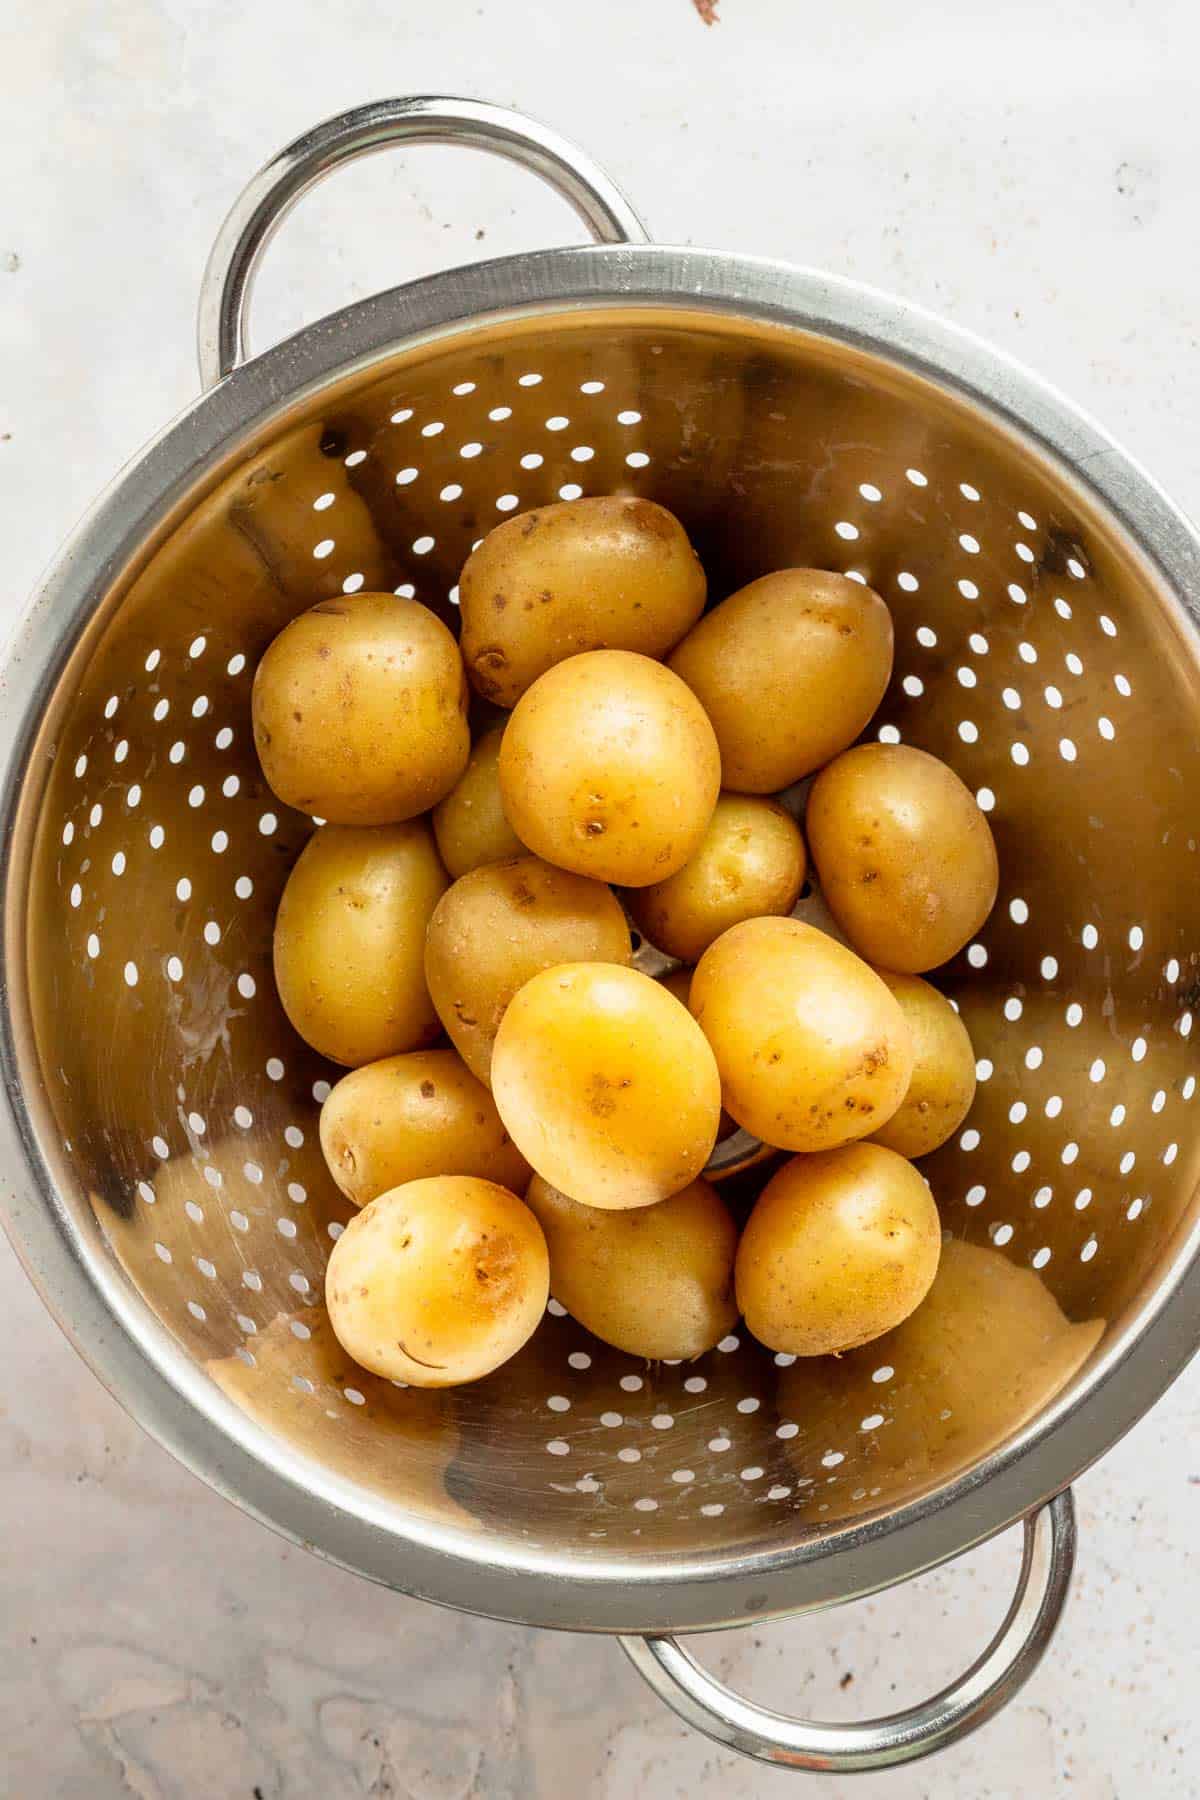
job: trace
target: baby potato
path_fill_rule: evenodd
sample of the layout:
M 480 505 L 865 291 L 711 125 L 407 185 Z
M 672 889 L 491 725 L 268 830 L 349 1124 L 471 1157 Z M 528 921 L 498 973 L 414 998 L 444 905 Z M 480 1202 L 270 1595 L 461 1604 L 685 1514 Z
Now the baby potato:
M 716 1055 L 725 1109 L 743 1128 L 770 1145 L 794 1151 L 823 1151 L 872 1133 L 897 1110 L 910 1083 L 913 1065 L 912 1039 L 899 1004 L 878 976 L 851 952 L 815 928 L 794 919 L 765 918 L 734 925 L 705 952 L 694 972 L 689 1005 Z
M 521 840 L 547 861 L 596 879 L 638 888 L 664 879 L 680 869 L 697 852 L 716 805 L 720 784 L 720 759 L 711 725 L 690 690 L 663 665 L 625 651 L 603 650 L 569 658 L 543 674 L 521 698 L 506 729 L 500 752 L 500 784 L 505 812 Z
M 669 658 L 669 667 L 687 683 L 711 719 L 719 744 L 725 787 L 744 793 L 774 793 L 814 771 L 855 741 L 878 707 L 891 677 L 894 632 L 888 608 L 878 594 L 840 574 L 814 569 L 788 569 L 761 577 L 732 595 L 701 619 Z
M 840 1354 L 892 1330 L 922 1302 L 936 1275 L 941 1249 L 941 1227 L 927 1183 L 909 1162 L 877 1144 L 856 1144 L 791 1160 L 767 1183 L 742 1234 L 736 1261 L 736 1297 L 750 1332 L 770 1349 L 803 1357 Z
M 588 1206 L 617 1209 L 650 1205 L 680 1191 L 702 1171 L 716 1140 L 720 1110 L 720 1081 L 711 1049 L 687 1010 L 659 983 L 633 969 L 598 963 L 573 963 L 546 970 L 527 982 L 508 1005 L 496 1036 L 492 1062 L 492 1087 L 498 1111 L 515 1144 L 545 1181 Z
M 628 903 L 634 923 L 664 953 L 694 964 L 708 946 L 730 926 L 761 915 L 789 915 L 798 898 L 805 879 L 806 853 L 799 826 L 781 806 L 763 799 L 727 793 L 721 795 L 702 841 L 692 858 L 674 875 L 631 892 Z
M 562 962 L 628 963 L 632 954 L 629 926 L 620 906 L 607 886 L 550 866 L 532 855 L 475 869 L 455 882 L 436 907 L 429 924 L 425 950 L 425 973 L 433 1003 L 447 1032 L 469 1069 L 481 1081 L 489 1084 L 494 1038 L 511 997 L 535 974 Z
M 279 997 L 291 1024 L 305 1041 L 332 1061 L 353 1067 L 431 1043 L 439 1034 L 438 1016 L 426 985 L 423 964 L 426 927 L 448 883 L 424 820 L 374 828 L 327 825 L 315 832 L 299 857 L 281 896 L 274 931 L 274 972 Z
M 454 1050 L 436 1049 L 391 1057 L 354 1070 L 335 1085 L 322 1107 L 319 1139 L 330 1171 L 342 1192 L 360 1208 L 387 1190 L 414 1180 L 440 1175 L 476 1177 L 522 1191 L 529 1180 L 530 1169 L 507 1135 L 488 1090 L 473 1076 Z
M 514 832 L 504 812 L 499 787 L 498 764 L 503 727 L 489 731 L 475 742 L 465 770 L 457 783 L 432 811 L 432 823 L 441 858 L 450 875 L 455 879 L 480 866 L 525 854 L 525 848 Z
M 991 831 L 972 794 L 949 767 L 931 755 L 909 746 L 876 743 L 855 747 L 824 769 L 811 788 L 805 819 L 809 844 L 828 908 L 856 950 L 872 964 L 901 973 L 920 973 L 945 963 L 972 938 L 992 910 L 998 887 L 998 861 Z
M 903 1101 L 887 1123 L 872 1135 L 872 1139 L 910 1159 L 924 1156 L 946 1142 L 963 1122 L 972 1105 L 976 1088 L 975 1054 L 964 1023 L 945 996 L 919 977 L 879 972 L 882 979 L 899 1003 L 912 1037 L 914 1056 L 913 1074 Z
M 341 1346 L 358 1363 L 375 1374 L 423 1388 L 445 1387 L 479 1379 L 507 1360 L 529 1339 L 543 1315 L 548 1297 L 548 1255 L 542 1230 L 527 1206 L 510 1191 L 492 1182 L 471 1177 L 442 1176 L 407 1183 L 380 1195 L 351 1220 L 335 1244 L 327 1268 L 325 1293 L 330 1322 Z
M 738 1230 L 716 1190 L 702 1178 L 654 1205 L 625 1210 L 603 1210 L 577 1202 L 535 1174 L 526 1201 L 542 1227 L 549 1251 L 551 1292 L 570 1314 L 603 1342 L 639 1358 L 689 1360 L 710 1349 L 732 1330 L 737 1318 L 732 1277 Z
M 469 557 L 461 573 L 462 651 L 473 685 L 485 696 L 511 709 L 536 678 L 556 664 L 580 652 L 609 647 L 660 657 L 676 644 L 702 612 L 706 595 L 705 573 L 678 519 L 659 505 L 640 498 L 604 496 L 551 505 L 516 516 L 495 527 Z
M 360 592 L 321 601 L 290 623 L 269 646 L 255 673 L 252 701 L 253 739 L 271 791 L 286 804 L 335 824 L 372 825 L 401 822 L 428 810 L 456 784 L 468 758 L 467 686 L 456 642 L 446 626 L 421 604 L 389 594 Z

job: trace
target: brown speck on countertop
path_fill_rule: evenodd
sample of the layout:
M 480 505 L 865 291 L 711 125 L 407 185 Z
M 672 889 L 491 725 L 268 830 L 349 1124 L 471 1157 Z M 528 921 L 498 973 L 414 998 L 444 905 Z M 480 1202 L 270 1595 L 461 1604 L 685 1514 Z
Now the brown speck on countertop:
M 14 249 L 0 253 L 0 270 L 10 274 L 18 272 L 21 267 L 21 258 Z
M 706 26 L 711 26 L 719 22 L 717 7 L 717 0 L 692 0 L 695 11 Z

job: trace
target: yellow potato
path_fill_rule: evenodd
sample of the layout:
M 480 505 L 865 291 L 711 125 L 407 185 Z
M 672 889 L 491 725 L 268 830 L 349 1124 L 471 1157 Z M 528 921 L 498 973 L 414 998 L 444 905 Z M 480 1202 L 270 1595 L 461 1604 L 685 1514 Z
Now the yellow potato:
M 725 787 L 742 792 L 774 793 L 814 771 L 855 741 L 877 709 L 890 679 L 893 655 L 893 623 L 884 601 L 871 590 L 842 575 L 814 569 L 787 569 L 762 577 L 732 595 L 698 622 L 669 659 L 669 665 L 693 690 L 713 723 L 720 749 Z
M 282 894 L 275 923 L 274 968 L 278 995 L 294 1029 L 314 1048 L 333 1061 L 353 1067 L 431 1043 L 439 1034 L 439 1021 L 425 982 L 423 962 L 426 927 L 448 883 L 424 820 L 367 828 L 326 825 L 314 834 L 299 857 Z
M 506 1188 L 478 1178 L 447 1176 L 410 1182 L 380 1195 L 352 1219 L 335 1245 L 327 1269 L 326 1300 L 332 1328 L 345 1351 L 372 1373 L 428 1389 L 478 1380 L 512 1356 L 532 1335 L 543 1315 L 548 1295 L 548 1257 L 542 1230 L 526 1205 Z
M 738 1234 L 732 1218 L 713 1187 L 702 1178 L 655 1205 L 625 1210 L 603 1210 L 577 1202 L 535 1174 L 526 1200 L 542 1227 L 549 1251 L 551 1291 L 570 1314 L 604 1343 L 646 1359 L 691 1359 L 714 1347 L 737 1323 L 732 1274 Z
M 451 1049 L 412 1052 L 366 1065 L 343 1077 L 332 1089 L 320 1113 L 320 1142 L 330 1171 L 343 1193 L 361 1207 L 385 1191 L 410 1181 L 440 1175 L 476 1177 L 522 1191 L 529 1179 L 530 1170 L 505 1131 L 490 1094 Z
M 469 1069 L 479 1080 L 489 1084 L 493 1042 L 503 1014 L 516 991 L 537 972 L 563 962 L 629 963 L 632 951 L 629 927 L 620 906 L 608 887 L 527 856 L 478 868 L 455 882 L 438 905 L 429 924 L 425 952 L 425 970 L 430 994 L 447 1032 Z
M 924 1156 L 947 1141 L 960 1126 L 970 1110 L 976 1087 L 975 1055 L 966 1027 L 945 996 L 918 977 L 878 972 L 899 1003 L 912 1036 L 914 1059 L 912 1079 L 899 1108 L 881 1129 L 872 1134 L 874 1140 L 910 1159 Z
M 252 707 L 255 744 L 267 783 L 283 803 L 336 824 L 371 825 L 401 822 L 428 810 L 456 784 L 468 758 L 467 686 L 457 645 L 448 629 L 424 605 L 386 593 L 360 593 L 324 600 L 291 622 L 269 646 L 255 673 Z
M 433 810 L 432 823 L 442 861 L 452 877 L 456 879 L 474 868 L 524 854 L 526 849 L 508 822 L 500 795 L 498 764 L 503 728 L 494 728 L 475 742 L 466 769 L 456 785 Z
M 992 910 L 998 887 L 998 863 L 991 831 L 972 794 L 948 766 L 924 752 L 904 745 L 872 744 L 856 747 L 829 765 L 812 785 L 806 816 L 806 833 L 827 906 L 859 954 L 880 967 L 903 973 L 920 973 L 945 963 L 972 938 Z
M 572 657 L 541 676 L 520 700 L 506 729 L 500 752 L 500 781 L 505 811 L 520 839 L 548 861 L 597 879 L 637 888 L 673 875 L 697 851 L 712 815 L 720 788 L 720 760 L 712 728 L 694 696 L 669 670 L 645 657 L 614 649 Z
M 884 1505 L 929 1478 L 945 1479 L 984 1455 L 1048 1404 L 1084 1363 L 1103 1335 L 1103 1320 L 1071 1324 L 1035 1270 L 1014 1266 L 999 1250 L 951 1239 L 944 1241 L 937 1274 L 925 1300 L 895 1331 L 841 1358 L 799 1361 L 780 1374 L 778 1411 L 801 1426 L 801 1434 L 787 1441 L 799 1474 L 826 1482 L 820 1458 L 830 1450 L 841 1449 L 852 1458 L 839 1472 L 847 1491 L 838 1495 L 838 1511 L 853 1513 Z M 872 1433 L 863 1433 L 863 1421 L 879 1417 Z M 855 1450 L 864 1460 L 854 1467 Z
M 741 1126 L 768 1144 L 793 1151 L 822 1151 L 872 1133 L 896 1111 L 908 1087 L 914 1065 L 911 1035 L 898 1002 L 877 975 L 852 953 L 815 928 L 793 919 L 768 918 L 745 922 L 730 929 L 706 951 L 694 973 L 689 1004 L 715 1054 L 720 1072 L 724 1107 Z
M 693 856 L 674 876 L 630 892 L 628 906 L 635 923 L 656 948 L 692 964 L 721 933 L 733 925 L 762 915 L 789 915 L 798 898 L 805 879 L 806 853 L 800 829 L 783 807 L 761 798 L 722 793 L 701 843 Z
M 702 612 L 706 593 L 705 573 L 678 520 L 661 506 L 644 499 L 612 496 L 583 498 L 517 515 L 494 528 L 468 559 L 460 578 L 463 655 L 474 686 L 487 697 L 511 708 L 535 679 L 555 664 L 581 652 L 610 647 L 660 657 L 676 644 Z
M 620 1208 L 649 1205 L 680 1191 L 702 1171 L 716 1140 L 720 1110 L 720 1083 L 712 1052 L 688 1011 L 658 983 L 635 970 L 610 964 L 574 963 L 548 969 L 524 984 L 507 1008 L 496 1037 L 492 1063 L 492 1086 L 497 1108 L 513 1140 L 539 1175 L 573 1198 L 590 1206 Z
M 766 1185 L 742 1234 L 736 1261 L 736 1296 L 748 1328 L 767 1348 L 804 1357 L 839 1354 L 893 1329 L 921 1303 L 936 1275 L 941 1248 L 941 1227 L 927 1183 L 908 1161 L 876 1144 L 856 1144 L 820 1154 L 794 1157 Z

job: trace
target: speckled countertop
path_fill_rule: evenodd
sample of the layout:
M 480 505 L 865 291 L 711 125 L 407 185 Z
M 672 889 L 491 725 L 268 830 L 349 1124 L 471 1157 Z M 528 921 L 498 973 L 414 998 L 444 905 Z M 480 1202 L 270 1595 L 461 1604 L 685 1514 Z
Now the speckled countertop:
M 903 8 L 862 0 L 853 18 L 780 0 L 722 0 L 720 23 L 706 30 L 688 0 L 610 0 L 601 8 L 444 0 L 437 6 L 169 0 L 16 0 L 6 16 L 6 92 L 0 135 L 0 539 L 7 550 L 2 629 L 75 519 L 112 471 L 195 392 L 191 313 L 208 242 L 236 187 L 270 151 L 320 116 L 381 92 L 469 92 L 525 108 L 574 135 L 613 171 L 660 236 L 822 264 L 908 295 L 1001 342 L 1101 417 L 1188 507 L 1200 512 L 1200 240 L 1193 203 L 1200 135 L 1195 89 L 1200 20 L 1185 0 L 1069 0 L 1052 15 L 1033 0 Z M 366 1585 L 288 1546 L 209 1493 L 141 1435 L 66 1346 L 6 1249 L 0 1249 L 0 1306 L 6 1345 L 0 1399 L 0 1789 L 24 1798 L 340 1800 L 362 1795 L 532 1800 L 568 1792 L 612 1800 L 756 1800 L 813 1784 L 724 1756 L 659 1709 L 611 1643 L 554 1638 L 439 1612 Z M 1192 1373 L 1078 1489 L 1082 1544 L 1075 1600 L 1049 1661 L 1001 1721 L 932 1764 L 844 1784 L 856 1797 L 1185 1796 L 1200 1792 L 1191 1674 L 1200 1651 L 1195 1530 L 1200 1492 L 1199 1379 Z M 303 206 L 272 253 L 259 290 L 262 341 L 347 298 L 430 268 L 574 236 L 562 208 L 514 170 L 429 151 L 352 170 Z M 1009 1537 L 964 1563 L 853 1609 L 710 1640 L 705 1655 L 729 1680 L 766 1702 L 848 1719 L 928 1693 L 972 1658 L 1004 1610 L 1018 1551 Z

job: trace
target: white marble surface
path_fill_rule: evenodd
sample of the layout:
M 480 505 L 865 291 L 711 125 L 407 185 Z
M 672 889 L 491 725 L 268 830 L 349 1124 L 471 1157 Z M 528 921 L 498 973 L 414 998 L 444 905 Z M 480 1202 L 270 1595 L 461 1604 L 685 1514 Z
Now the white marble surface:
M 235 188 L 266 154 L 317 117 L 380 92 L 455 90 L 515 103 L 576 135 L 624 183 L 659 236 L 811 261 L 899 290 L 1002 342 L 1102 417 L 1192 511 L 1200 511 L 1200 239 L 1194 204 L 1200 125 L 1195 89 L 1200 23 L 1191 0 L 969 0 L 957 7 L 859 0 L 852 13 L 782 0 L 722 0 L 722 23 L 706 31 L 687 0 L 515 0 L 316 4 L 314 0 L 7 0 L 0 152 L 0 533 L 6 551 L 1 628 L 97 487 L 194 391 L 191 308 L 209 240 Z M 337 1800 L 352 1796 L 740 1800 L 804 1790 L 806 1779 L 755 1769 L 692 1737 L 649 1698 L 608 1642 L 552 1639 L 424 1608 L 319 1565 L 212 1497 L 143 1437 L 73 1356 L 2 1249 L 0 1297 L 6 1348 L 0 1390 L 0 1791 L 36 1797 Z M 932 1765 L 845 1785 L 856 1797 L 1189 1796 L 1200 1792 L 1195 1704 L 1199 1377 L 1192 1373 L 1080 1487 L 1081 1563 L 1076 1598 L 1050 1661 L 1001 1721 Z M 429 151 L 352 170 L 295 215 L 259 289 L 263 338 L 342 300 L 426 268 L 570 237 L 564 210 L 514 171 Z M 733 1680 L 769 1702 L 849 1717 L 918 1696 L 971 1658 L 1003 1608 L 1016 1548 L 1004 1540 L 964 1565 L 857 1608 L 709 1642 L 706 1654 Z

